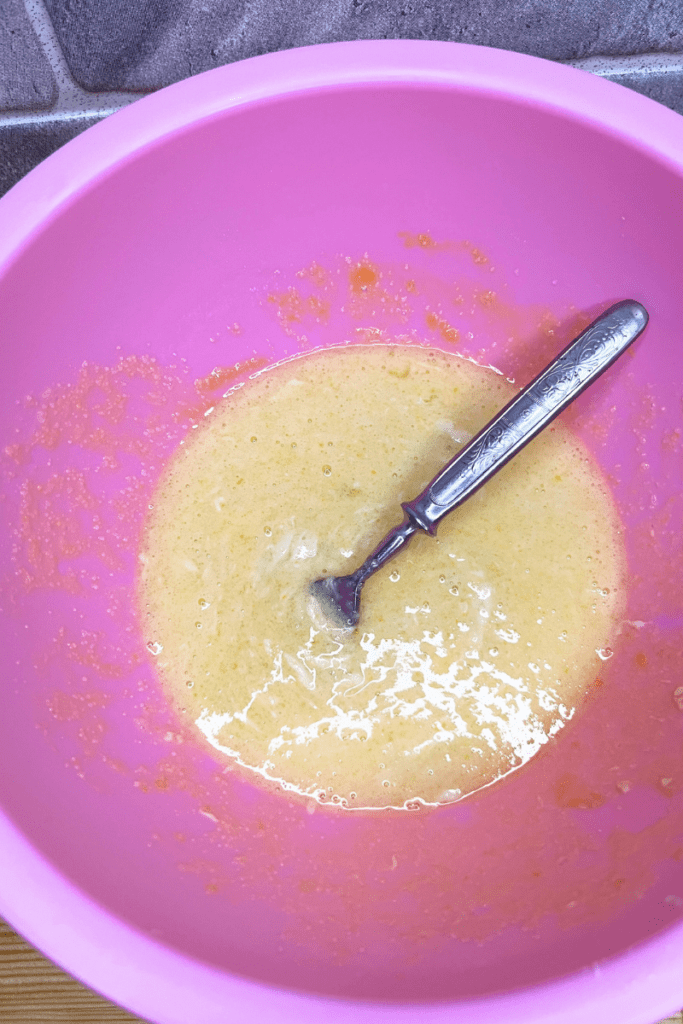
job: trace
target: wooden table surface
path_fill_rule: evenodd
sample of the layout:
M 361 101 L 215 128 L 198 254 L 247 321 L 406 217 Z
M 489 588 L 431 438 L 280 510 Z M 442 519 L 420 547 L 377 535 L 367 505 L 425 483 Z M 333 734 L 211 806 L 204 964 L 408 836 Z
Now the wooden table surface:
M 15 1024 L 58 1024 L 133 1024 L 141 1020 L 92 992 L 39 953 L 0 919 L 0 1021 Z
M 0 919 L 0 1021 L 15 1024 L 116 1024 L 144 1024 L 141 1019 L 130 1014 L 86 988 L 39 953 Z M 678 1013 L 661 1024 L 683 1024 L 683 1013 Z M 200 1020 L 187 1024 L 203 1024 Z M 616 1020 L 604 1024 L 620 1024 Z

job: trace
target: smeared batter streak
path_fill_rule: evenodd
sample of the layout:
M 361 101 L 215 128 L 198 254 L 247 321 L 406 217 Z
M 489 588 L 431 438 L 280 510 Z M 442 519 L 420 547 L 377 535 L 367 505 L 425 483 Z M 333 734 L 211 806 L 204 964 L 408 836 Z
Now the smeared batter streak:
M 498 374 L 434 350 L 376 345 L 327 349 L 265 371 L 226 399 L 178 450 L 160 481 L 140 558 L 140 600 L 145 633 L 167 693 L 216 751 L 291 791 L 358 809 L 450 803 L 525 764 L 572 716 L 598 672 L 622 610 L 624 561 L 618 517 L 595 465 L 577 439 L 561 424 L 550 428 L 473 497 L 439 525 L 438 539 L 417 535 L 403 554 L 365 585 L 359 630 L 350 637 L 326 629 L 310 602 L 308 583 L 321 575 L 353 570 L 401 516 L 399 502 L 413 498 L 453 454 L 509 400 L 513 390 Z

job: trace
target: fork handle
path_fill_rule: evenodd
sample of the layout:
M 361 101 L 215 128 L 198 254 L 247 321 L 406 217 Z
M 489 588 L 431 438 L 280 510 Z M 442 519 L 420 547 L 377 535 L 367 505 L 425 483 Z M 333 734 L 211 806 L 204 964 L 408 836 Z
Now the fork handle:
M 561 352 L 556 359 L 515 397 L 447 464 L 418 497 L 402 506 L 408 517 L 422 530 L 434 534 L 439 521 L 466 500 L 529 442 L 617 359 L 642 332 L 648 321 L 648 313 L 639 302 L 624 300 L 610 307 Z

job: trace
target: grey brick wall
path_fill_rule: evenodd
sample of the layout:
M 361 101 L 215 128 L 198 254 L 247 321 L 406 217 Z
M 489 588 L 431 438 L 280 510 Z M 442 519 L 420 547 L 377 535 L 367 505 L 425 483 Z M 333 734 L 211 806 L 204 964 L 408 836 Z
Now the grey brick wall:
M 243 58 L 285 48 L 339 40 L 382 38 L 408 38 L 450 40 L 504 48 L 573 63 L 637 90 L 683 114 L 683 0 L 0 0 L 0 194 L 53 150 L 98 119 L 143 94 L 202 71 Z

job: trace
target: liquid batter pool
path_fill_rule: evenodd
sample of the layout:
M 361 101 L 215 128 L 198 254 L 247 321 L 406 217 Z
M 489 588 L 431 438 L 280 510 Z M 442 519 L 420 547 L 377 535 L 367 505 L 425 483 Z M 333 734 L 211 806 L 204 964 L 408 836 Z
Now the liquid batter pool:
M 404 808 L 453 802 L 520 768 L 571 721 L 614 643 L 625 601 L 625 564 L 620 523 L 607 487 L 591 457 L 570 431 L 556 421 L 470 500 L 440 523 L 437 539 L 418 534 L 404 552 L 364 585 L 360 626 L 351 634 L 329 628 L 309 594 L 308 584 L 322 575 L 351 572 L 402 517 L 400 502 L 414 498 L 445 463 L 509 400 L 515 390 L 498 374 L 455 356 L 415 346 L 351 345 L 308 354 L 261 372 L 225 398 L 175 452 L 157 487 L 140 556 L 139 597 L 144 633 L 167 695 L 216 754 L 237 762 L 267 785 L 351 809 Z

